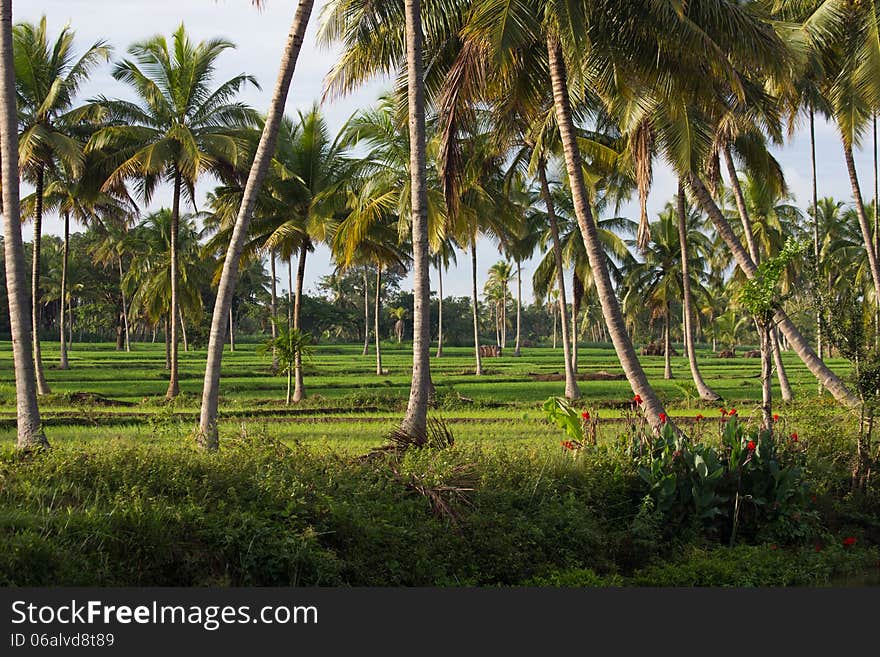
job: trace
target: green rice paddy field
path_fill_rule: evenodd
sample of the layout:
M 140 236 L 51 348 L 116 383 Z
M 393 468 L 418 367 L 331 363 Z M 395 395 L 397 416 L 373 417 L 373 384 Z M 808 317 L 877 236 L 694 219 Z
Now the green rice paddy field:
M 377 445 L 400 417 L 409 391 L 411 353 L 409 345 L 386 344 L 383 348 L 384 375 L 376 376 L 374 354 L 362 355 L 362 345 L 318 345 L 305 371 L 306 401 L 294 406 L 284 406 L 285 376 L 270 374 L 269 361 L 254 344 L 241 344 L 224 355 L 221 395 L 222 433 L 263 430 L 279 438 L 319 444 L 329 441 L 346 450 Z M 163 344 L 136 344 L 130 353 L 117 351 L 113 344 L 75 344 L 70 354 L 70 370 L 57 370 L 57 346 L 44 342 L 43 350 L 47 376 L 53 394 L 41 401 L 42 416 L 51 442 L 129 437 L 147 441 L 188 434 L 197 419 L 205 356 L 205 350 L 180 353 L 181 397 L 171 406 L 163 401 L 167 383 Z M 434 413 L 451 425 L 456 436 L 465 440 L 530 442 L 547 440 L 548 428 L 540 404 L 550 396 L 563 394 L 561 348 L 524 348 L 521 357 L 484 358 L 484 376 L 474 377 L 472 349 L 448 347 L 441 358 L 432 358 L 431 366 L 438 402 Z M 579 349 L 579 383 L 583 398 L 577 404 L 608 420 L 620 416 L 632 393 L 610 345 L 592 345 Z M 760 395 L 759 360 L 746 358 L 720 359 L 707 348 L 698 354 L 702 373 L 711 386 L 744 416 L 756 414 Z M 696 397 L 685 357 L 673 358 L 673 380 L 663 380 L 663 357 L 642 357 L 648 376 L 675 416 L 691 417 L 705 410 Z M 14 439 L 15 399 L 11 344 L 0 342 L 0 441 L 7 443 Z M 793 352 L 783 355 L 799 404 L 816 402 L 817 383 Z M 848 370 L 846 361 L 832 359 L 829 364 L 842 375 Z

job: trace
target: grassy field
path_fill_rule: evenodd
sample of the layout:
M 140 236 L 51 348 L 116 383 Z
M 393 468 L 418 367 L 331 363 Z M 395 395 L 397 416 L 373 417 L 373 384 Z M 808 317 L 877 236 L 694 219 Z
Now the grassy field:
M 856 425 L 828 396 L 817 397 L 816 382 L 793 354 L 784 354 L 798 401 L 777 408 L 783 420 L 777 429 L 783 442 L 792 431 L 801 434 L 803 491 L 766 525 L 745 523 L 735 546 L 729 546 L 729 503 L 711 523 L 655 508 L 625 436 L 632 393 L 609 346 L 588 346 L 579 352 L 583 408 L 600 417 L 599 445 L 574 453 L 560 446 L 561 430 L 549 422 L 540 406 L 549 396 L 563 394 L 559 349 L 525 349 L 521 358 L 486 359 L 484 377 L 473 376 L 471 349 L 450 348 L 431 364 L 436 396 L 432 416 L 444 419 L 455 438 L 454 449 L 408 451 L 402 455 L 374 453 L 400 420 L 408 394 L 411 354 L 406 346 L 385 345 L 386 376 L 375 376 L 373 355 L 361 356 L 361 346 L 319 345 L 306 371 L 307 400 L 290 408 L 283 403 L 285 377 L 270 375 L 269 360 L 248 343 L 225 355 L 221 395 L 221 452 L 211 455 L 196 449 L 191 435 L 196 425 L 205 351 L 181 353 L 181 397 L 167 404 L 163 344 L 137 344 L 132 353 L 117 352 L 112 344 L 74 345 L 69 371 L 58 371 L 55 344 L 43 345 L 51 394 L 41 399 L 41 412 L 52 451 L 25 456 L 15 453 L 15 392 L 10 344 L 0 344 L 0 585 L 420 585 L 663 586 L 880 585 L 880 496 L 875 479 L 866 495 L 852 496 L 849 486 Z M 748 424 L 758 419 L 759 363 L 753 359 L 722 360 L 705 350 L 699 357 L 706 378 Z M 642 358 L 652 382 L 683 427 L 700 411 L 712 421 L 697 428 L 698 439 L 717 442 L 721 425 L 716 403 L 707 407 L 694 400 L 686 359 L 674 358 L 675 380 L 663 381 L 663 358 Z M 843 374 L 845 363 L 831 362 Z
M 361 345 L 318 345 L 305 373 L 307 401 L 289 408 L 283 404 L 285 377 L 269 372 L 269 359 L 252 344 L 238 344 L 235 353 L 225 353 L 221 386 L 222 433 L 228 435 L 247 430 L 267 431 L 282 438 L 320 444 L 331 443 L 349 449 L 377 444 L 399 418 L 409 391 L 411 353 L 408 345 L 385 344 L 383 360 L 387 375 L 376 376 L 374 355 L 361 356 Z M 51 441 L 131 437 L 143 441 L 186 436 L 197 420 L 205 355 L 204 350 L 181 352 L 180 372 L 182 396 L 171 406 L 163 402 L 167 383 L 163 344 L 136 344 L 131 353 L 118 352 L 112 344 L 75 344 L 70 354 L 70 370 L 57 370 L 57 345 L 45 342 L 42 352 L 53 394 L 42 400 L 41 411 Z M 539 405 L 548 397 L 564 392 L 561 377 L 561 349 L 524 348 L 522 356 L 484 359 L 485 376 L 474 377 L 472 349 L 448 347 L 441 358 L 432 358 L 432 374 L 439 402 L 434 414 L 444 418 L 462 440 L 510 440 L 529 444 L 547 437 L 547 426 Z M 583 397 L 579 405 L 608 420 L 619 416 L 632 394 L 611 347 L 595 345 L 579 349 L 580 387 Z M 744 416 L 755 413 L 760 396 L 758 359 L 720 359 L 706 349 L 699 354 L 701 369 L 708 383 Z M 685 357 L 673 358 L 674 380 L 664 381 L 662 357 L 642 357 L 650 380 L 675 416 L 692 416 L 704 409 L 695 397 Z M 0 343 L 0 441 L 7 443 L 14 437 L 14 378 L 10 343 Z M 793 352 L 783 355 L 795 393 L 804 404 L 816 403 L 816 381 Z M 845 361 L 829 362 L 841 374 L 847 370 Z

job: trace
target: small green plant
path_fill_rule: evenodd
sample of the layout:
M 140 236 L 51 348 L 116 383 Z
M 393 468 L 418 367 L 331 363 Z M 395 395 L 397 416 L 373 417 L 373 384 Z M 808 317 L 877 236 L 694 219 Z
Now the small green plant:
M 543 407 L 548 419 L 558 425 L 569 439 L 562 444 L 571 450 L 581 447 L 585 441 L 585 434 L 581 416 L 570 404 L 567 400 L 557 397 L 550 397 L 544 402 Z
M 260 355 L 273 354 L 273 363 L 277 360 L 279 371 L 287 374 L 287 381 L 286 404 L 291 404 L 292 375 L 297 365 L 297 360 L 302 358 L 311 359 L 312 353 L 312 338 L 311 334 L 289 327 L 285 321 L 275 319 L 276 337 L 268 339 L 259 349 Z

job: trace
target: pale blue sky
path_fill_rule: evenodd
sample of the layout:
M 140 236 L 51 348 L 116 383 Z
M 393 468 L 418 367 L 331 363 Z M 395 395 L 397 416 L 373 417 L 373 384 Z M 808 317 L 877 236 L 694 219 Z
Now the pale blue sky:
M 266 110 L 277 73 L 277 63 L 297 4 L 295 0 L 269 0 L 264 11 L 256 11 L 247 0 L 13 0 L 14 21 L 38 21 L 43 14 L 48 16 L 50 32 L 54 34 L 68 21 L 75 30 L 80 48 L 99 39 L 106 39 L 114 48 L 116 56 L 121 56 L 131 43 L 159 33 L 168 35 L 182 21 L 196 39 L 224 36 L 239 46 L 221 56 L 216 79 L 222 80 L 244 71 L 256 76 L 263 90 L 249 89 L 242 98 L 262 113 Z M 334 50 L 319 49 L 315 41 L 316 26 L 324 2 L 318 0 L 293 80 L 287 107 L 289 114 L 308 107 L 321 96 L 323 80 L 336 58 Z M 816 127 L 820 196 L 830 195 L 848 202 L 851 194 L 841 146 L 833 126 L 820 121 Z M 804 208 L 810 199 L 809 137 L 803 126 L 791 143 L 776 152 L 797 203 Z M 385 86 L 380 80 L 353 95 L 326 103 L 324 111 L 332 128 L 337 129 L 352 112 L 371 103 Z M 658 164 L 648 208 L 653 216 L 676 191 L 676 179 L 666 167 Z M 444 295 L 466 296 L 470 294 L 469 258 L 459 257 L 460 264 L 444 280 Z M 100 93 L 111 97 L 125 95 L 125 88 L 110 77 L 109 66 L 104 66 L 84 90 L 83 98 Z M 318 249 L 307 267 L 306 288 L 313 289 L 314 282 L 332 269 L 327 249 Z M 869 149 L 856 153 L 856 160 L 866 200 L 873 196 L 872 155 Z M 479 249 L 480 268 L 479 283 L 482 288 L 488 267 L 499 258 L 496 246 L 484 240 Z M 47 232 L 58 234 L 61 226 L 55 217 L 49 217 L 45 225 Z M 633 218 L 638 216 L 633 203 L 624 207 L 624 213 Z M 530 279 L 534 267 L 528 262 L 524 269 L 524 278 Z M 531 299 L 531 285 L 524 282 L 524 295 Z M 432 285 L 436 285 L 436 272 L 432 272 Z M 167 198 L 160 195 L 157 202 L 167 202 Z M 25 226 L 25 239 L 31 238 Z M 281 276 L 282 286 L 287 276 Z

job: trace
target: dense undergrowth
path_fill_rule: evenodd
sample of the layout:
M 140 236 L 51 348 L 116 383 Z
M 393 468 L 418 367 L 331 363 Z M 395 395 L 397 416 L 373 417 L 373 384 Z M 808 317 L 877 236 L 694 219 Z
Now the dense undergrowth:
M 800 422 L 807 446 L 803 472 L 811 521 L 793 536 L 789 524 L 763 526 L 760 532 L 741 536 L 733 547 L 696 521 L 664 515 L 645 502 L 649 492 L 623 442 L 610 441 L 578 455 L 557 445 L 519 446 L 458 445 L 445 450 L 411 449 L 401 457 L 384 454 L 369 458 L 283 444 L 263 432 L 227 441 L 219 454 L 205 454 L 174 441 L 144 445 L 122 440 L 54 448 L 48 453 L 20 455 L 7 448 L 0 456 L 0 585 L 482 585 L 616 586 L 621 585 L 801 585 L 880 583 L 880 492 L 875 481 L 863 495 L 850 494 L 849 435 L 825 415 Z

